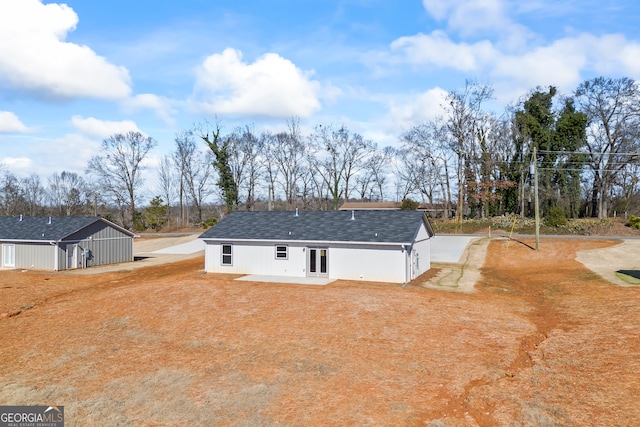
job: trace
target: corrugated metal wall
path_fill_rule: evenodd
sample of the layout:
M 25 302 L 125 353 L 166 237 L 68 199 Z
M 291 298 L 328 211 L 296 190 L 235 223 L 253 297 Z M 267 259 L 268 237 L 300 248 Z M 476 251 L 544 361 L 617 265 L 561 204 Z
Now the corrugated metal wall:
M 15 268 L 41 269 L 52 270 L 55 268 L 54 256 L 56 248 L 48 242 L 41 243 L 11 243 L 15 245 Z
M 80 268 L 133 261 L 133 237 L 101 221 L 98 221 L 54 245 L 48 241 L 38 242 L 5 242 L 15 246 L 15 268 L 21 268 L 51 270 L 64 270 L 68 268 L 69 263 L 73 263 L 76 268 Z M 73 249 L 77 244 L 77 250 L 74 255 Z
M 133 261 L 133 238 L 119 230 L 112 227 L 102 222 L 98 222 L 72 235 L 65 239 L 61 245 L 65 251 L 77 243 L 79 252 L 77 257 L 78 267 L 83 267 L 85 262 L 87 267 Z M 68 262 L 67 255 L 65 253 L 61 268 L 65 269 Z M 83 260 L 83 251 L 89 251 L 90 256 L 86 260 Z

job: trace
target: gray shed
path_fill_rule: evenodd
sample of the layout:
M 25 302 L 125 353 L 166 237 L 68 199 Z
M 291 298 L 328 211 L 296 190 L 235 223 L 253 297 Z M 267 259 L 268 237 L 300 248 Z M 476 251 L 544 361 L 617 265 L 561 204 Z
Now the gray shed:
M 0 240 L 1 250 L 0 268 L 20 268 L 54 270 L 61 270 L 81 268 L 133 261 L 133 240 L 135 234 L 101 217 L 0 217 Z

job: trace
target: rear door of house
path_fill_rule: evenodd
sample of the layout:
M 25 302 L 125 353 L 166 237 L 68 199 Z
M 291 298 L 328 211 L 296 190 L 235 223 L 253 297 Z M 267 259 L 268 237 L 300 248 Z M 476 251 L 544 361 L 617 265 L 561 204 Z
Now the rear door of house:
M 328 248 L 307 248 L 307 276 L 312 277 L 328 277 Z

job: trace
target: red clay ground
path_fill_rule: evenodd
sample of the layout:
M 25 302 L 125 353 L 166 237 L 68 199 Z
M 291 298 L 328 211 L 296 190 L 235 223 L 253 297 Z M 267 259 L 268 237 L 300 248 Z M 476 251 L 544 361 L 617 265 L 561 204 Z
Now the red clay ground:
M 607 246 L 613 242 L 545 239 L 539 253 L 513 242 L 507 251 L 503 241 L 492 240 L 476 291 L 470 294 L 428 289 L 416 282 L 407 287 L 340 281 L 323 287 L 233 281 L 233 276 L 203 275 L 203 258 L 129 271 L 89 275 L 63 273 L 0 271 L 0 336 L 0 405 L 39 404 L 64 404 L 67 426 L 176 426 L 180 425 L 287 426 L 366 425 L 417 426 L 640 426 L 640 288 L 613 286 L 574 260 L 576 251 Z

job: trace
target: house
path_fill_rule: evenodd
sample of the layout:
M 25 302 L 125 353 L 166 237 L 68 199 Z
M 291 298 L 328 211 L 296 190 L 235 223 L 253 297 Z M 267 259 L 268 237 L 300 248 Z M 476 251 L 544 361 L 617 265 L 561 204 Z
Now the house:
M 430 239 L 435 235 L 426 216 L 422 211 L 382 210 L 351 211 L 297 211 L 233 212 L 200 236 L 205 242 L 205 272 L 297 277 L 321 277 L 336 279 L 405 283 L 419 276 L 430 268 Z
M 116 263 L 133 261 L 133 240 L 135 234 L 103 218 L 97 217 L 0 217 L 0 237 L 1 253 L 0 268 L 21 268 L 55 270 L 82 268 Z

